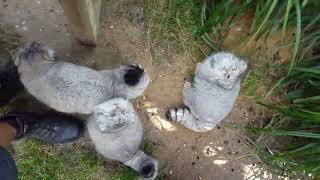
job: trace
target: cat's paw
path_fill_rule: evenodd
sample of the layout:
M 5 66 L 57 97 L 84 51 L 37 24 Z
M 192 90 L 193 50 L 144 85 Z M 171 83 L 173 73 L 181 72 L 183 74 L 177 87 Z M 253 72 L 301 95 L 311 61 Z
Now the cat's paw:
M 190 113 L 190 112 L 189 108 L 185 106 L 186 107 L 177 108 L 173 108 L 169 109 L 166 113 L 166 118 L 168 121 L 181 122 L 185 121 L 185 117 L 189 115 Z
M 166 113 L 165 115 L 167 120 L 170 121 L 174 121 L 175 119 L 175 115 L 176 109 L 169 109 Z
M 142 66 L 141 65 L 131 64 L 132 65 L 128 65 L 125 67 L 124 80 L 127 85 L 134 86 L 138 84 L 143 76 L 145 72 Z

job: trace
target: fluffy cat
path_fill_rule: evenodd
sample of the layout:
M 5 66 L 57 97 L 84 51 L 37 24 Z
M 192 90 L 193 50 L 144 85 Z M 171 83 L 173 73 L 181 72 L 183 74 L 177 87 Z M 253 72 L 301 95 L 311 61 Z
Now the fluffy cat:
M 56 56 L 53 50 L 38 43 L 34 42 L 30 42 L 24 44 L 19 47 L 12 53 L 12 57 L 15 64 L 17 66 L 21 81 L 30 94 L 34 96 L 40 101 L 52 108 L 58 111 L 68 113 L 75 113 L 90 114 L 93 107 L 114 97 L 124 97 L 129 99 L 134 98 L 143 93 L 149 82 L 149 78 L 140 65 L 126 65 L 116 69 L 98 71 L 85 67 L 66 62 Z
M 231 53 L 223 52 L 218 52 L 207 57 L 202 63 L 198 63 L 196 69 L 195 76 L 192 83 L 186 82 L 183 89 L 184 103 L 187 107 L 185 108 L 171 109 L 165 114 L 168 120 L 179 122 L 191 130 L 199 132 L 206 132 L 212 129 L 222 120 L 228 115 L 232 108 L 239 93 L 240 87 L 240 77 L 245 71 L 247 67 L 246 63 Z
M 143 128 L 140 120 L 132 105 L 128 100 L 121 98 L 115 98 L 96 106 L 95 105 L 93 112 L 89 117 L 87 125 L 88 131 L 92 140 L 94 143 L 97 151 L 107 158 L 121 162 L 137 171 L 145 179 L 153 179 L 157 176 L 158 166 L 158 161 L 147 155 L 139 149 L 143 135 Z

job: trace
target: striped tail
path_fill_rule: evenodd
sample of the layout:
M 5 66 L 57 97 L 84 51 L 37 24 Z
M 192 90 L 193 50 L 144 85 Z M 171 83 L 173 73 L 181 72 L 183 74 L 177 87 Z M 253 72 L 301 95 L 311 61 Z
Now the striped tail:
M 175 109 L 173 108 L 168 110 L 166 114 L 166 117 L 168 121 L 174 121 L 182 124 L 186 127 L 194 131 L 199 132 L 206 132 L 214 128 L 216 124 L 212 123 L 199 121 L 199 119 L 198 119 L 193 115 L 188 107 L 184 107 L 186 108 L 181 108 Z
M 193 116 L 190 111 L 189 108 L 185 107 L 186 108 L 173 108 L 168 110 L 166 114 L 166 117 L 168 121 L 174 121 L 182 123 L 183 122 L 189 119 Z

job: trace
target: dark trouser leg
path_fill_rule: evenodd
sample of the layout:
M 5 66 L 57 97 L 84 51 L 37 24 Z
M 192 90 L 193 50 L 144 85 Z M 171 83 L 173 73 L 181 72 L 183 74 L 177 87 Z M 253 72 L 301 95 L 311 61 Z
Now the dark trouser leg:
M 5 148 L 8 148 L 12 140 L 13 141 L 14 140 L 16 135 L 16 131 L 13 127 L 6 123 L 0 123 L 0 179 L 3 180 L 14 180 L 18 179 L 18 174 L 15 162 Z

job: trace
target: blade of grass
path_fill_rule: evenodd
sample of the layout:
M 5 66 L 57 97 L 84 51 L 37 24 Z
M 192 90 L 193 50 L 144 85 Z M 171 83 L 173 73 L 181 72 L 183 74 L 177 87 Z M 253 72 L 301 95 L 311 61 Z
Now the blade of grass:
M 287 75 L 291 75 L 290 74 L 295 63 L 296 58 L 299 50 L 300 45 L 301 31 L 301 11 L 299 3 L 299 0 L 294 0 L 295 7 L 296 11 L 296 30 L 295 39 L 295 43 L 293 51 L 293 54 L 290 65 Z
M 269 9 L 267 14 L 262 22 L 255 33 L 252 36 L 248 42 L 249 43 L 253 41 L 255 39 L 256 39 L 257 36 L 260 32 L 264 26 L 274 10 L 275 6 L 276 7 L 278 0 L 273 0 L 273 1 Z
M 279 79 L 275 85 L 268 91 L 264 97 L 264 99 L 270 98 L 270 97 L 274 91 L 275 90 L 287 79 L 284 77 L 280 79 Z
M 292 107 L 280 107 L 272 105 L 270 105 L 260 102 L 256 102 L 259 104 L 269 108 L 272 109 L 276 110 L 281 113 L 285 115 L 293 118 L 296 120 L 313 122 L 314 123 L 320 123 L 320 112 L 315 112 L 304 109 Z
M 292 6 L 292 0 L 288 0 L 287 4 L 286 13 L 285 11 L 285 16 L 282 29 L 282 36 L 284 37 L 286 30 L 286 26 L 287 28 L 289 14 Z
M 320 69 L 310 68 L 303 68 L 297 67 L 293 69 L 296 71 L 307 73 L 310 73 L 318 75 L 320 75 Z
M 273 130 L 271 131 L 272 135 L 277 136 L 293 136 L 297 137 L 312 138 L 320 139 L 320 134 L 316 133 L 304 132 L 293 131 L 277 130 Z
M 320 19 L 320 14 L 319 14 L 314 18 L 313 19 L 305 28 L 305 30 L 309 30 L 312 26 L 313 28 L 313 25 L 317 23 Z
M 315 96 L 311 97 L 303 98 L 293 100 L 293 103 L 311 103 L 315 101 L 320 101 L 320 96 Z

